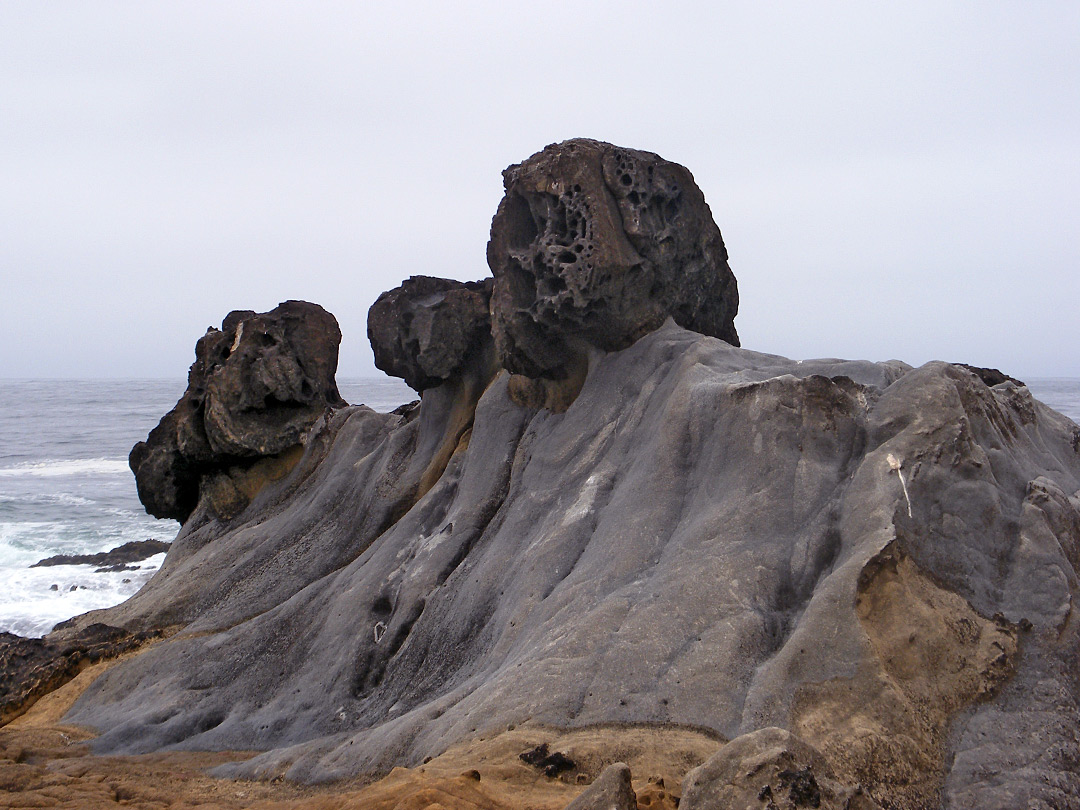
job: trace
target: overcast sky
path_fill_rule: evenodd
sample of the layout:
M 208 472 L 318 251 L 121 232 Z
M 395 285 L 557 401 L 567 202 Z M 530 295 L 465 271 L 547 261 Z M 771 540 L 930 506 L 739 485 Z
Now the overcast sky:
M 266 310 L 289 298 L 317 301 L 336 315 L 344 331 L 339 376 L 375 374 L 366 335 L 366 313 L 377 294 L 415 273 L 474 280 L 488 275 L 484 245 L 502 192 L 500 171 L 553 142 L 581 135 L 658 153 L 691 169 L 724 235 L 742 298 L 736 325 L 746 347 L 800 358 L 943 359 L 997 367 L 1017 376 L 1080 376 L 1080 2 L 1031 2 L 777 3 L 425 2 L 8 2 L 0 7 L 0 377 L 183 377 L 197 338 L 232 309 Z

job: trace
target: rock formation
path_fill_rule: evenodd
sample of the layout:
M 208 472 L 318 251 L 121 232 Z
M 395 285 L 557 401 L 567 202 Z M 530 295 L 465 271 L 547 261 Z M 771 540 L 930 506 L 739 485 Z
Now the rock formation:
M 438 386 L 470 365 L 480 365 L 484 354 L 490 350 L 491 334 L 489 309 L 493 282 L 460 282 L 424 276 L 408 278 L 399 288 L 382 293 L 368 312 L 368 336 L 373 349 L 376 367 L 390 375 L 403 378 L 417 392 Z
M 413 279 L 383 300 L 370 330 L 390 366 L 424 390 L 419 410 L 381 415 L 359 405 L 326 412 L 326 395 L 290 465 L 224 518 L 204 472 L 195 504 L 158 575 L 128 603 L 75 621 L 67 633 L 98 620 L 134 631 L 174 625 L 181 631 L 104 674 L 83 694 L 66 719 L 100 729 L 97 750 L 116 753 L 179 749 L 260 749 L 264 754 L 218 771 L 229 775 L 321 781 L 417 766 L 463 743 L 496 739 L 510 728 L 609 729 L 614 751 L 621 733 L 689 728 L 730 742 L 683 785 L 686 808 L 742 797 L 777 806 L 1079 808 L 1080 631 L 1071 613 L 1080 583 L 1080 427 L 1033 399 L 1025 386 L 949 364 L 786 359 L 739 348 L 731 321 L 736 300 L 719 235 L 688 173 L 651 155 L 578 140 L 549 149 L 509 171 L 488 254 L 496 276 L 490 306 L 497 366 L 466 337 L 481 317 L 470 297 L 481 288 Z M 552 389 L 521 393 L 578 374 L 580 386 L 551 409 Z M 179 406 L 167 419 L 179 453 L 189 411 Z M 227 321 L 214 346 L 243 344 Z M 469 314 L 458 330 L 440 321 L 458 310 Z M 394 333 L 393 313 L 411 314 Z
M 770 726 L 733 739 L 705 763 L 690 772 L 684 782 L 681 810 L 712 810 L 716 808 L 819 808 L 823 810 L 880 810 L 879 806 L 858 787 L 848 787 L 835 782 L 830 766 L 820 753 L 787 731 Z
M 678 325 L 740 345 L 733 321 L 738 308 L 737 284 L 727 262 L 727 252 L 711 212 L 689 171 L 656 155 L 586 139 L 576 139 L 553 145 L 503 173 L 506 192 L 492 223 L 487 262 L 495 278 L 492 306 L 492 327 L 499 360 L 512 374 L 559 381 L 580 374 L 589 346 L 608 351 L 621 350 L 672 317 Z
M 630 768 L 624 763 L 616 763 L 607 767 L 585 792 L 567 806 L 565 810 L 637 810 L 638 804 L 636 795 L 632 787 Z
M 334 381 L 340 332 L 335 318 L 318 305 L 289 300 L 266 314 L 235 310 L 224 318 L 221 330 L 212 328 L 197 342 L 195 363 L 190 368 L 186 393 L 147 438 L 132 449 L 129 460 L 141 499 L 151 515 L 185 521 L 198 503 L 201 487 L 213 487 L 220 510 L 229 516 L 247 503 L 258 484 L 243 474 L 257 461 L 289 452 L 300 445 L 303 435 L 328 408 L 344 406 Z M 288 466 L 288 459 L 283 465 L 263 464 L 258 471 L 273 477 L 275 466 Z

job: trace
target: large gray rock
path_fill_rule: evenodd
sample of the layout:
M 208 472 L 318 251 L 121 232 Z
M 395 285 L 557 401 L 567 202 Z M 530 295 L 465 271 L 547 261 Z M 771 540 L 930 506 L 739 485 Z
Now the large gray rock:
M 976 375 L 951 365 L 789 360 L 744 350 L 669 323 L 626 349 L 594 359 L 581 393 L 563 414 L 521 408 L 510 399 L 506 375 L 466 396 L 430 389 L 413 421 L 354 408 L 338 413 L 287 477 L 263 490 L 234 523 L 180 535 L 162 571 L 140 596 L 97 620 L 133 628 L 171 616 L 189 628 L 107 672 L 86 691 L 66 719 L 100 728 L 98 751 L 135 752 L 165 748 L 262 749 L 266 753 L 225 770 L 240 775 L 330 779 L 418 763 L 455 742 L 529 721 L 564 727 L 603 723 L 679 723 L 705 727 L 729 739 L 773 725 L 787 729 L 820 752 L 840 783 L 862 786 L 882 807 L 923 808 L 941 803 L 984 808 L 1077 807 L 1078 636 L 1071 612 L 1080 564 L 1080 428 L 1009 381 L 990 388 Z
M 563 379 L 573 374 L 590 346 L 609 351 L 623 349 L 671 317 L 681 326 L 740 345 L 733 321 L 739 307 L 736 280 L 729 267 L 724 243 L 702 194 L 689 171 L 656 155 L 587 139 L 575 139 L 551 146 L 503 172 L 505 195 L 492 222 L 487 261 L 496 279 L 492 303 L 493 332 L 500 363 L 513 373 L 535 378 Z
M 189 371 L 187 389 L 177 404 L 150 433 L 146 441 L 137 443 L 128 457 L 140 497 L 149 514 L 185 522 L 199 503 L 208 476 L 216 479 L 211 485 L 222 508 L 229 516 L 249 500 L 248 494 L 259 487 L 242 472 L 256 460 L 283 453 L 300 445 L 305 433 L 328 409 L 345 405 L 337 390 L 335 379 L 340 332 L 335 318 L 319 305 L 289 300 L 269 312 L 233 311 L 224 319 L 221 330 L 212 328 L 196 343 L 196 359 Z

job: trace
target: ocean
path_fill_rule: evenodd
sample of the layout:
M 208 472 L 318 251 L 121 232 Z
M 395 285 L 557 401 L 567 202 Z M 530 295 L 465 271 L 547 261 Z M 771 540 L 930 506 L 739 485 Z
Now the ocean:
M 170 542 L 180 528 L 175 521 L 154 519 L 143 511 L 126 459 L 135 442 L 142 440 L 185 390 L 184 380 L 0 380 L 0 630 L 27 636 L 43 636 L 55 623 L 89 610 L 114 605 L 131 596 L 160 567 L 164 554 L 134 564 L 136 570 L 98 572 L 88 564 L 30 568 L 33 563 L 56 554 L 90 554 L 106 551 L 129 541 L 151 538 Z M 345 400 L 386 412 L 417 397 L 403 382 L 386 378 L 339 379 L 339 388 Z M 1048 405 L 1080 423 L 1080 379 L 1028 379 L 1030 391 Z
M 89 610 L 114 605 L 133 595 L 163 562 L 164 553 L 134 564 L 135 570 L 99 572 L 92 565 L 29 566 L 52 555 L 95 554 L 129 542 L 151 538 L 171 543 L 180 527 L 175 521 L 156 519 L 146 514 L 137 496 L 134 478 L 127 465 L 128 453 L 174 405 L 187 386 L 184 379 L 167 380 L 0 380 L 0 630 L 27 636 L 42 636 L 56 623 Z M 339 390 L 347 401 L 386 411 L 417 398 L 402 380 L 387 378 L 338 379 Z

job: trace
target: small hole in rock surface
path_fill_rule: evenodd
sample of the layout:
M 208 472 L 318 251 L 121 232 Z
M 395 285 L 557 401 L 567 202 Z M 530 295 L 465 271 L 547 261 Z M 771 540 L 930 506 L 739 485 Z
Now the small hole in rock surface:
M 630 186 L 632 183 L 632 177 L 628 174 L 623 174 L 620 179 L 621 183 L 625 186 Z

